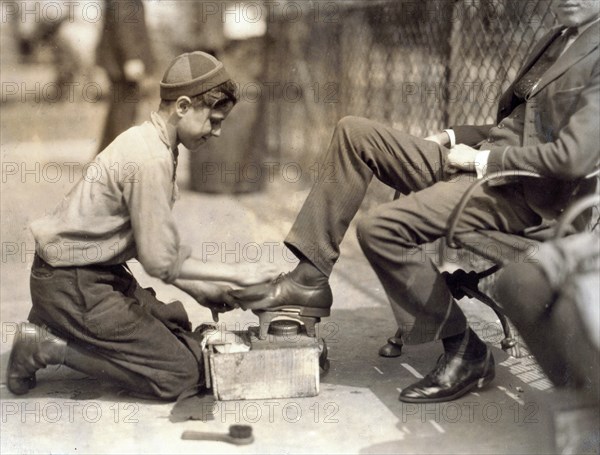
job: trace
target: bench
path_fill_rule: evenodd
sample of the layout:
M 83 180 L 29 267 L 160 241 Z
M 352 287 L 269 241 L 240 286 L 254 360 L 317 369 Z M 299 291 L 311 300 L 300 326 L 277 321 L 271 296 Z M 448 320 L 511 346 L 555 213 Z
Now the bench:
M 482 271 L 467 271 L 459 269 L 451 273 L 447 272 L 442 273 L 454 298 L 459 300 L 465 297 L 477 299 L 492 309 L 500 321 L 505 336 L 500 345 L 512 357 L 521 357 L 522 353 L 513 326 L 504 314 L 499 304 L 491 297 L 479 289 L 480 281 L 489 277 L 511 263 L 533 261 L 541 242 L 562 237 L 574 232 L 572 225 L 575 220 L 586 211 L 600 205 L 600 195 L 597 193 L 577 198 L 561 215 L 555 224 L 535 227 L 518 234 L 509 234 L 492 230 L 480 230 L 456 235 L 456 229 L 465 208 L 475 190 L 481 186 L 498 179 L 543 178 L 540 174 L 527 171 L 513 171 L 508 175 L 504 173 L 492 173 L 474 182 L 460 200 L 450 221 L 445 241 L 448 247 L 464 249 L 491 262 L 492 266 Z M 393 337 L 389 338 L 386 344 L 380 348 L 379 355 L 386 357 L 397 357 L 401 355 L 403 343 L 400 327 Z M 599 170 L 587 175 L 585 180 L 598 178 Z M 600 214 L 591 227 L 593 231 L 600 222 Z

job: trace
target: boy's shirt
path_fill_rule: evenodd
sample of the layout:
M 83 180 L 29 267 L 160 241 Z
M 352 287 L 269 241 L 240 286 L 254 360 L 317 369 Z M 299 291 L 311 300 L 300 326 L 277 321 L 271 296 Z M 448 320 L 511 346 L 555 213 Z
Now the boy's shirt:
M 30 227 L 36 242 L 36 251 L 45 261 L 54 266 L 84 266 L 94 264 L 119 264 L 136 257 L 148 273 L 169 282 L 177 278 L 182 262 L 192 253 L 189 247 L 180 245 L 180 239 L 171 210 L 179 194 L 175 179 L 176 157 L 168 145 L 160 118 L 154 113 L 151 121 L 131 128 L 119 136 L 87 166 L 86 174 L 65 197 L 53 213 L 32 223 Z

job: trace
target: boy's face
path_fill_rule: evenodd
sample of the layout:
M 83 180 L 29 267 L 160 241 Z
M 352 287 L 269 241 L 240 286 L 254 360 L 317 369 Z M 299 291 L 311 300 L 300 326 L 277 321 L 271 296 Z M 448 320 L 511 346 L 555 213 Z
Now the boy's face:
M 177 109 L 180 117 L 177 127 L 177 133 L 179 141 L 189 150 L 194 151 L 208 139 L 212 136 L 218 137 L 221 133 L 221 123 L 226 119 L 234 104 L 230 102 L 221 103 L 211 108 L 202 103 L 194 105 L 190 103 L 178 103 Z

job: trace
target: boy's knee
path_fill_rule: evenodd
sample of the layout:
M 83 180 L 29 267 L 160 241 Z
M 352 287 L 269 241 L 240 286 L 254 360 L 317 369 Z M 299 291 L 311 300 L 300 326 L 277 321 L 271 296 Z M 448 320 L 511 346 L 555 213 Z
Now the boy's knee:
M 156 375 L 155 382 L 155 388 L 157 396 L 164 399 L 176 399 L 184 392 L 198 386 L 200 382 L 200 374 L 198 362 L 190 352 L 188 356 L 179 362 L 169 371 L 162 371 Z

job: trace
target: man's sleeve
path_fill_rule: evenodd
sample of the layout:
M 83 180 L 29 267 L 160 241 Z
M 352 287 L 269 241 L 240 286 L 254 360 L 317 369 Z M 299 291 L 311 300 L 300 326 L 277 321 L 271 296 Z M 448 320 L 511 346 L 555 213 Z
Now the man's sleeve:
M 170 202 L 172 183 L 171 178 L 172 172 L 169 164 L 166 160 L 154 159 L 149 160 L 139 164 L 139 169 L 134 178 L 124 184 L 124 192 L 130 215 L 131 224 L 136 245 L 138 259 L 147 273 L 152 276 L 157 277 L 167 282 L 171 282 L 176 279 L 180 271 L 183 261 L 191 255 L 191 248 L 180 245 L 180 239 L 171 210 Z
M 488 124 L 486 125 L 463 125 L 453 126 L 452 129 L 455 135 L 456 144 L 463 144 L 473 146 L 488 138 L 490 129 L 496 125 L 492 124 Z
M 575 110 L 564 127 L 559 131 L 555 140 L 547 143 L 521 147 L 512 146 L 504 147 L 491 146 L 488 162 L 488 171 L 525 170 L 537 172 L 545 176 L 566 180 L 572 180 L 586 176 L 596 168 L 600 157 L 600 129 L 597 122 L 600 117 L 600 66 L 597 62 L 590 80 L 580 93 Z

